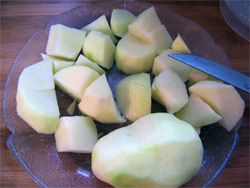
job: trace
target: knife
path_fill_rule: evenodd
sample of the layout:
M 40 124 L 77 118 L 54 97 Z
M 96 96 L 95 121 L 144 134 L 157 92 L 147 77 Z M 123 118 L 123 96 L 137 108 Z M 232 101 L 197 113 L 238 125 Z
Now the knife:
M 232 85 L 249 93 L 250 93 L 250 85 L 249 83 L 250 77 L 249 77 L 230 68 L 215 62 L 209 60 L 204 58 L 199 57 L 194 55 L 186 54 L 169 54 L 169 56 L 184 63 L 193 67 L 201 71 L 219 79 L 228 83 Z

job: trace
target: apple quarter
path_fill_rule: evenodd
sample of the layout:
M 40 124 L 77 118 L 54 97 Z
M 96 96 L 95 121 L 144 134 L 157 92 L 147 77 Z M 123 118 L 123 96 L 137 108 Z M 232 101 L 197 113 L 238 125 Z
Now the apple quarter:
M 113 32 L 112 32 L 108 22 L 105 15 L 100 16 L 98 19 L 97 19 L 92 22 L 86 26 L 82 28 L 82 30 L 87 32 L 87 34 L 94 30 L 97 31 L 102 32 L 104 34 L 109 35 L 114 44 L 118 43 L 117 42 L 117 40 L 114 35 Z
M 61 24 L 55 24 L 57 25 L 52 25 L 50 29 L 49 34 L 46 50 L 47 55 L 54 56 L 74 61 L 77 57 L 81 50 L 85 39 L 86 31 L 84 31 L 73 28 L 68 27 Z
M 91 153 L 98 139 L 98 135 L 96 126 L 94 122 L 91 117 L 77 116 L 74 116 L 70 117 L 61 117 L 58 124 L 58 127 L 55 133 L 56 147 L 57 152 L 65 152 L 84 153 Z
M 102 73 L 102 75 L 90 84 L 86 89 L 81 100 L 81 101 L 78 106 L 80 111 L 84 114 L 85 114 L 102 123 L 123 123 L 127 121 L 121 116 L 119 111 L 115 104 L 111 90 L 107 81 L 106 75 Z
M 193 94 L 190 95 L 188 102 L 182 109 L 175 114 L 176 117 L 191 124 L 194 128 L 196 128 L 207 125 L 215 123 L 221 120 L 222 119 L 221 116 L 216 113 L 208 104 L 203 101 L 200 97 L 193 93 Z
M 190 78 L 190 74 L 192 70 L 194 70 L 195 69 L 179 61 L 168 56 L 170 54 L 175 53 L 179 53 L 170 49 L 168 49 L 163 51 L 162 50 L 161 54 L 157 56 L 154 60 L 152 71 L 153 74 L 157 76 L 158 75 L 164 70 L 168 68 L 169 68 L 179 75 L 178 76 L 185 82 Z
M 237 124 L 243 115 L 245 106 L 245 102 L 244 102 L 239 94 L 232 85 L 228 85 L 220 82 L 207 80 L 203 80 L 195 84 L 189 88 L 189 91 L 197 95 L 205 102 L 212 107 L 212 109 L 222 117 L 222 118 L 219 122 L 219 124 L 223 126 L 227 131 L 231 131 Z
M 116 48 L 111 39 L 109 35 L 104 34 L 98 31 L 91 31 L 87 36 L 84 43 L 83 48 L 83 52 L 86 57 L 90 60 L 105 68 L 110 69 L 112 66 L 114 62 L 115 48 L 116 50 Z
M 155 56 L 157 55 L 157 52 L 154 46 L 144 41 L 139 39 L 128 33 L 118 42 L 116 49 L 115 58 L 118 70 L 120 70 L 125 73 L 128 74 L 134 74 L 148 71 L 152 68 Z
M 188 101 L 188 96 L 185 84 L 184 83 L 176 73 L 170 69 L 167 69 L 162 72 L 154 79 L 152 87 L 152 98 L 167 108 L 167 112 L 172 114 L 180 110 Z
M 178 52 L 180 53 L 184 53 L 191 54 L 191 52 L 187 45 L 184 41 L 180 34 L 178 33 L 177 37 L 175 39 L 172 44 L 172 48 L 173 50 Z
M 111 17 L 110 25 L 111 23 L 111 29 L 114 34 L 115 35 L 119 37 L 123 37 L 128 31 L 128 25 L 133 22 L 136 18 L 136 16 L 129 11 L 128 10 L 120 9 L 113 9 Z
M 77 100 L 80 101 L 86 88 L 97 78 L 99 77 L 99 74 L 93 70 L 88 67 L 84 66 L 72 66 L 63 69 L 58 72 L 54 75 L 54 80 L 56 85 L 62 90 Z
M 131 75 L 121 80 L 116 86 L 116 99 L 120 110 L 123 115 L 128 119 L 132 121 L 134 121 L 142 117 L 151 113 L 151 96 L 150 79 L 150 75 L 147 73 L 141 73 L 139 74 Z
M 56 130 L 59 119 L 59 115 L 60 115 L 55 91 L 54 90 L 48 91 L 36 91 L 26 90 L 22 90 L 17 93 L 16 102 L 17 100 L 17 112 L 19 116 L 37 132 L 40 133 L 49 134 L 53 134 Z

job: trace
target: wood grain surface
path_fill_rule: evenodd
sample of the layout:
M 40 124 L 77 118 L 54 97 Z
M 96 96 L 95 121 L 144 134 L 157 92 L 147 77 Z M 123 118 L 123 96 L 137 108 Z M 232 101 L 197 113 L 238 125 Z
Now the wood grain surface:
M 43 30 L 47 22 L 57 15 L 80 5 L 90 5 L 98 1 L 62 0 L 55 0 L 51 1 L 47 0 L 1 0 L 1 39 L 0 48 L 1 52 L 0 63 L 1 76 L 0 80 L 1 88 L 0 92 L 2 96 L 6 78 L 11 65 L 21 48 L 34 32 Z M 178 13 L 192 20 L 197 23 L 210 33 L 217 44 L 221 45 L 229 59 L 234 69 L 242 73 L 249 75 L 249 42 L 241 37 L 230 28 L 224 20 L 221 14 L 218 1 L 147 1 L 159 6 L 171 8 Z M 243 124 L 239 131 L 239 143 L 229 163 L 211 187 L 249 187 L 249 98 L 249 94 L 240 91 L 240 93 L 246 104 Z M 0 150 L 1 156 L 0 183 L 0 187 L 40 187 L 36 183 L 21 167 L 6 145 L 6 141 L 11 133 L 4 124 L 2 116 L 2 97 L 1 98 L 1 146 Z

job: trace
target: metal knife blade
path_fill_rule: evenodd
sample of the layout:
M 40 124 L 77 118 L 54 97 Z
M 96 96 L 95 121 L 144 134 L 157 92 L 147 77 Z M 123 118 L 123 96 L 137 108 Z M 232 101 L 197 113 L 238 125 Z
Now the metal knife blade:
M 186 54 L 169 54 L 169 56 L 184 63 L 204 72 L 210 75 L 220 79 L 232 85 L 249 93 L 250 93 L 250 87 L 249 80 L 250 82 L 250 77 L 249 77 L 230 68 L 215 62 L 209 60 L 204 58 L 199 57 L 194 55 Z

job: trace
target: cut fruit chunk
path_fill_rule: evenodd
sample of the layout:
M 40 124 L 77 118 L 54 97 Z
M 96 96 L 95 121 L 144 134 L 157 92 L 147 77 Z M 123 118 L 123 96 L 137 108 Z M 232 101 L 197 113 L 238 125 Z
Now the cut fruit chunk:
M 103 74 L 90 85 L 87 87 L 80 103 L 78 106 L 81 112 L 88 115 L 92 117 L 96 120 L 102 123 L 122 123 L 127 121 L 120 115 L 120 113 L 115 104 L 110 87 L 109 87 L 105 74 Z
M 99 77 L 99 74 L 93 70 L 88 67 L 84 66 L 72 66 L 63 69 L 55 74 L 54 77 L 55 84 L 61 89 L 68 94 L 74 98 L 78 100 L 82 100 L 81 99 L 85 90 L 95 79 Z
M 142 40 L 144 40 L 144 35 L 154 30 L 162 25 L 160 21 L 154 8 L 155 7 L 152 7 L 144 11 L 139 15 L 137 17 L 134 22 L 129 25 L 128 27 L 129 33 L 141 39 Z
M 105 15 L 103 15 L 88 25 L 82 28 L 82 30 L 86 31 L 87 33 L 87 34 L 92 31 L 94 31 L 92 30 L 98 31 L 110 36 L 111 39 L 116 45 L 117 41 L 117 40 L 113 34 L 111 30 Z
M 69 115 L 73 116 L 75 109 L 76 104 L 76 100 L 73 100 L 73 101 L 68 107 L 66 110 Z
M 241 97 L 238 93 L 233 86 L 224 84 L 216 81 L 211 81 L 205 80 L 197 83 L 189 88 L 189 91 L 196 94 L 204 101 L 213 108 L 214 111 L 219 114 L 223 118 L 219 122 L 223 127 L 229 131 L 231 131 L 236 125 L 243 115 L 245 104 Z
M 103 75 L 101 74 L 105 73 L 105 71 L 95 63 L 91 61 L 84 56 L 83 55 L 79 55 L 79 56 L 75 64 L 76 65 L 81 65 L 86 66 L 92 69 L 98 73 L 99 75 Z
M 195 94 L 191 94 L 191 95 L 187 104 L 179 111 L 175 114 L 176 117 L 190 124 L 195 128 L 196 128 L 207 125 L 212 124 L 221 120 L 222 118 L 206 103 L 198 96 Z
M 92 61 L 103 67 L 108 69 L 112 67 L 114 60 L 115 50 L 115 46 L 109 36 L 100 32 L 96 31 L 91 31 L 87 36 L 84 43 L 83 50 L 84 48 L 83 52 L 86 57 Z
M 127 33 L 119 42 L 116 49 L 115 58 L 117 66 L 117 68 L 127 74 L 134 74 L 149 71 L 152 67 L 154 59 L 157 54 L 156 49 L 151 45 Z
M 113 9 L 111 17 L 111 22 L 110 20 L 111 25 L 111 29 L 114 34 L 115 35 L 119 37 L 123 37 L 128 31 L 128 25 L 133 22 L 136 18 L 136 16 L 129 11 L 127 10 L 117 9 Z
M 184 82 L 188 80 L 190 76 L 190 72 L 195 69 L 183 63 L 168 56 L 170 54 L 175 53 L 179 53 L 170 49 L 166 49 L 168 50 L 161 51 L 163 52 L 158 56 L 155 58 L 153 66 L 152 73 L 157 76 L 159 74 L 164 70 L 168 68 L 172 69 L 174 72 L 178 74 L 178 75 Z
M 57 152 L 65 152 L 84 153 L 91 153 L 98 139 L 98 135 L 95 123 L 93 122 L 92 118 L 88 117 L 78 116 L 74 116 L 72 117 L 61 117 L 59 121 L 58 127 L 55 133 L 56 147 Z
M 61 58 L 63 58 L 74 61 L 77 57 L 83 45 L 86 33 L 87 32 L 83 31 L 74 28 L 70 28 L 60 24 L 55 24 L 57 25 L 52 25 L 50 29 L 48 41 L 47 45 L 46 50 L 47 55 L 55 56 Z
M 167 108 L 167 112 L 172 114 L 180 110 L 188 101 L 188 96 L 185 84 L 184 83 L 177 74 L 170 69 L 166 69 L 157 76 L 154 81 L 152 87 L 152 98 Z
M 50 91 L 42 91 L 20 90 L 17 94 L 17 112 L 19 116 L 37 132 L 40 133 L 49 134 L 53 134 L 56 130 L 59 119 L 60 114 L 55 92 L 54 90 Z
M 177 52 L 182 53 L 186 53 L 191 54 L 191 51 L 190 50 L 182 38 L 180 34 L 178 34 L 178 35 L 172 44 L 172 49 Z
M 146 33 L 145 34 L 143 38 L 144 41 L 148 42 L 154 46 L 157 50 L 158 54 L 160 54 L 163 50 L 168 49 L 170 48 L 173 42 L 173 41 L 165 26 L 163 25 L 162 25 L 155 29 L 150 32 Z
M 62 59 L 44 54 L 41 53 L 41 55 L 43 59 L 43 60 L 52 59 L 53 65 L 53 74 L 54 74 L 62 69 L 67 67 L 72 66 L 76 63 L 75 62 Z
M 24 69 L 19 77 L 18 86 L 18 91 L 23 90 L 30 90 L 43 91 L 54 90 L 55 86 L 54 85 L 53 75 L 52 68 L 52 61 L 50 58 L 49 60 L 45 60 L 34 64 Z
M 94 147 L 92 154 L 92 170 L 95 176 L 101 180 L 110 184 L 116 187 L 179 187 L 190 180 L 199 170 L 202 164 L 203 152 L 203 148 L 201 140 L 193 127 L 189 124 L 176 118 L 173 115 L 165 113 L 156 113 L 142 117 L 130 125 L 113 131 L 99 140 Z
M 152 7 L 146 10 L 137 17 L 135 21 L 128 26 L 129 29 L 129 33 L 137 37 L 142 40 L 147 42 L 153 45 L 157 50 L 158 54 L 159 54 L 164 50 L 170 48 L 173 42 L 173 41 L 166 28 L 164 25 L 162 25 L 155 11 L 154 7 Z
M 196 69 L 193 69 L 190 73 L 190 80 L 188 82 L 188 87 L 189 87 L 200 81 L 205 80 L 209 79 L 208 78 L 208 74 L 205 73 Z
M 120 109 L 122 114 L 128 119 L 132 121 L 134 121 L 142 117 L 151 113 L 151 96 L 150 79 L 150 75 L 146 73 L 141 73 L 139 74 L 133 75 L 126 77 L 119 82 L 116 87 L 116 98 Z

